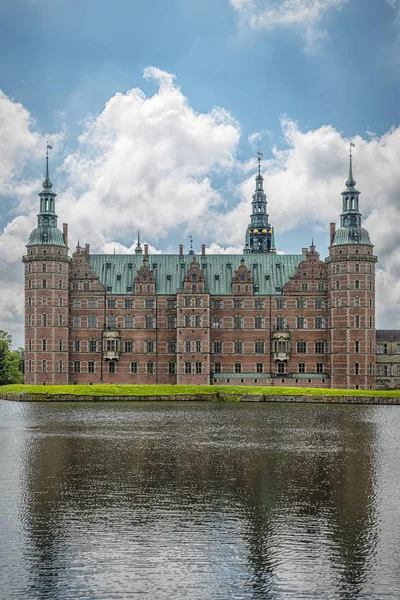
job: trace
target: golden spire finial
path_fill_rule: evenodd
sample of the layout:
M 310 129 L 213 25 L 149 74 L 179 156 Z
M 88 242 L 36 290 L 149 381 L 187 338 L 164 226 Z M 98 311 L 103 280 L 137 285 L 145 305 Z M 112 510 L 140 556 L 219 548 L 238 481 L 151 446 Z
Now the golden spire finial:
M 257 152 L 258 169 L 258 173 L 260 176 L 261 172 L 261 159 L 263 155 L 263 154 L 259 148 Z

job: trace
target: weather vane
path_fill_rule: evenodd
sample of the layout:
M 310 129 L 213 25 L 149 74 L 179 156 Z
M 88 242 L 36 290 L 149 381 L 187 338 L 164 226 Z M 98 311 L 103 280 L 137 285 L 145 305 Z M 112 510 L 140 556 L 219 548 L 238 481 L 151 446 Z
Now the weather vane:
M 259 174 L 262 174 L 260 173 L 261 167 L 261 159 L 263 155 L 263 154 L 259 148 L 257 152 L 258 168 Z
M 192 252 L 193 248 L 193 240 L 192 235 L 189 236 L 190 245 L 190 249 Z
M 352 141 L 351 139 L 350 141 L 350 157 L 352 157 L 352 147 L 355 147 L 355 145 Z

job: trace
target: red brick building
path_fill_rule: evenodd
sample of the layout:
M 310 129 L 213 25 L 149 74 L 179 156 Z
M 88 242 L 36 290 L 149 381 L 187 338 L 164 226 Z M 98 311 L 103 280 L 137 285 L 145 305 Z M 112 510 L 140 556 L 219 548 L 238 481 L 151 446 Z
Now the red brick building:
M 49 177 L 47 159 L 37 228 L 31 233 L 23 260 L 25 268 L 25 313 L 26 383 L 147 383 L 277 385 L 358 388 L 375 388 L 375 258 L 368 232 L 362 227 L 359 209 L 359 192 L 355 187 L 350 156 L 350 170 L 343 196 L 343 207 L 338 230 L 332 223 L 328 258 L 323 262 L 313 244 L 297 255 L 276 254 L 274 232 L 269 222 L 266 197 L 259 165 L 250 223 L 246 231 L 243 255 L 208 255 L 204 245 L 199 256 L 191 249 L 186 255 L 181 245 L 177 255 L 149 255 L 147 245 L 142 249 L 139 240 L 134 255 L 92 255 L 88 244 L 80 247 L 69 258 L 67 226 L 58 229 L 54 193 Z

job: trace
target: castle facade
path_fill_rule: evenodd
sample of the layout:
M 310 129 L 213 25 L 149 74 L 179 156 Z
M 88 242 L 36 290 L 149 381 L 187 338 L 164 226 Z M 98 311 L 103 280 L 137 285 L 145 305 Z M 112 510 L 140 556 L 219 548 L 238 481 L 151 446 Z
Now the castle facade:
M 259 159 L 250 222 L 246 230 L 243 255 L 207 255 L 203 244 L 201 254 L 185 253 L 182 244 L 177 254 L 150 255 L 146 244 L 142 247 L 139 241 L 133 255 L 92 254 L 88 243 L 68 255 L 68 226 L 58 229 L 55 208 L 56 195 L 49 177 L 48 155 L 46 159 L 46 175 L 39 196 L 40 207 L 37 226 L 31 233 L 23 260 L 25 271 L 25 382 L 32 384 L 62 384 L 87 383 L 283 385 L 293 386 L 371 389 L 375 387 L 375 266 L 377 261 L 368 232 L 362 227 L 358 192 L 352 171 L 351 153 L 349 173 L 342 196 L 340 227 L 330 224 L 329 256 L 323 262 L 313 243 L 296 255 L 276 254 L 274 228 L 270 225 Z

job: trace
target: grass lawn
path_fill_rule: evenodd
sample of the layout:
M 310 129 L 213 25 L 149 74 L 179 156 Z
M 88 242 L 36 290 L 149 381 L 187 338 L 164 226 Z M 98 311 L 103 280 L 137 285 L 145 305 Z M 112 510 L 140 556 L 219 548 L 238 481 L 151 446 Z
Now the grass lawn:
M 105 384 L 97 385 L 33 385 L 15 384 L 13 385 L 0 386 L 0 397 L 6 393 L 32 393 L 45 394 L 49 396 L 66 394 L 71 395 L 104 396 L 159 396 L 198 395 L 208 394 L 213 395 L 217 393 L 230 394 L 296 395 L 319 396 L 362 396 L 385 397 L 400 397 L 400 390 L 353 390 L 321 388 L 298 388 L 271 386 L 266 387 L 258 386 L 180 385 L 109 385 Z

